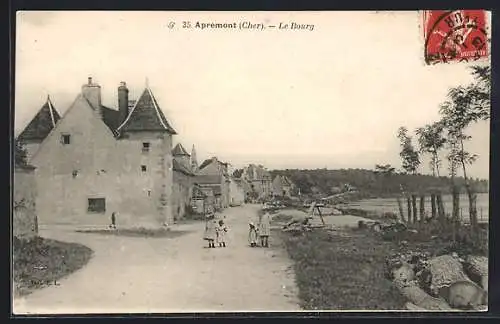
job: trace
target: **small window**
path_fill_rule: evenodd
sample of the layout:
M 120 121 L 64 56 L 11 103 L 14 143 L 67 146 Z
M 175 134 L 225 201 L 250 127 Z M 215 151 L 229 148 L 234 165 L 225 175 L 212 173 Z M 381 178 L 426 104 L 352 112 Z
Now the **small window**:
M 147 166 L 145 165 L 141 165 L 141 170 L 142 172 L 146 172 L 147 170 Z
M 69 145 L 70 143 L 70 135 L 68 134 L 62 134 L 61 137 L 61 143 L 64 145 Z
M 142 152 L 149 152 L 150 148 L 150 143 L 148 142 L 143 142 L 142 145 Z
M 88 201 L 88 212 L 93 213 L 104 213 L 106 210 L 105 202 L 105 198 L 89 198 Z

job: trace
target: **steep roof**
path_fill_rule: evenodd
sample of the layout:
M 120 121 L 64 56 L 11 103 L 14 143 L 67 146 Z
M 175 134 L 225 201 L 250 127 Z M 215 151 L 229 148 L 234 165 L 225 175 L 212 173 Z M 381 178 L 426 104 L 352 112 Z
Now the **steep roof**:
M 45 138 L 55 126 L 55 125 L 61 118 L 59 114 L 52 104 L 52 103 L 49 97 L 47 97 L 47 101 L 45 103 L 34 117 L 21 133 L 18 138 L 24 142 L 33 142 L 31 141 L 39 142 L 44 140 Z
M 179 172 L 183 173 L 189 176 L 194 176 L 194 173 L 181 163 L 175 159 L 173 159 L 173 170 Z
M 202 163 L 199 167 L 200 170 L 203 169 L 213 162 L 214 162 L 213 159 L 206 159 L 206 160 L 202 162 Z
M 101 106 L 102 118 L 104 122 L 113 133 L 115 135 L 117 135 L 117 131 L 116 131 L 119 125 L 119 111 L 114 109 L 103 106 Z
M 174 135 L 178 133 L 170 126 L 150 89 L 146 88 L 125 120 L 117 129 L 121 133 L 127 131 L 164 131 Z
M 181 156 L 185 155 L 186 156 L 190 156 L 190 155 L 185 149 L 182 145 L 183 144 L 178 143 L 174 148 L 172 151 L 172 154 L 175 156 Z

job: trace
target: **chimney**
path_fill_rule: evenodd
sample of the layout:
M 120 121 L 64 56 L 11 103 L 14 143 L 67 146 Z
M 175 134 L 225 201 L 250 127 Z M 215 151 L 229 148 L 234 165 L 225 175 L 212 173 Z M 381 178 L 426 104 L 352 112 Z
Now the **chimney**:
M 82 95 L 89 101 L 92 106 L 93 109 L 100 115 L 101 115 L 101 87 L 97 84 L 93 83 L 92 78 L 93 77 L 88 77 L 88 83 L 83 85 L 82 88 Z
M 118 97 L 119 119 L 119 124 L 123 123 L 127 117 L 129 113 L 129 102 L 128 95 L 129 91 L 127 87 L 125 82 L 121 81 L 123 82 L 120 82 L 120 86 L 118 88 Z

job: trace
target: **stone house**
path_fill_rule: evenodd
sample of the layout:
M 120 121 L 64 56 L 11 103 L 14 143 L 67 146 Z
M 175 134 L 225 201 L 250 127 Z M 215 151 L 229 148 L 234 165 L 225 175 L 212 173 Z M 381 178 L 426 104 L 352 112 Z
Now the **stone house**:
M 195 175 L 191 169 L 191 164 L 190 155 L 179 142 L 172 151 L 173 159 L 173 179 L 172 202 L 173 215 L 175 221 L 181 219 L 185 216 L 186 211 L 186 207 L 191 205 Z
M 195 182 L 202 187 L 211 187 L 213 190 L 217 208 L 221 209 L 229 207 L 230 195 L 229 191 L 230 179 L 228 172 L 228 164 L 220 161 L 215 156 L 210 159 L 207 159 L 199 166 Z
M 197 184 L 193 185 L 193 190 L 191 202 L 191 208 L 194 214 L 205 214 L 206 212 L 209 208 L 209 200 L 207 196 Z
M 16 165 L 14 170 L 13 203 L 13 218 L 12 220 L 13 236 L 22 239 L 30 239 L 38 235 L 38 225 L 36 207 L 36 201 L 37 189 L 34 171 L 35 167 L 28 165 Z
M 251 164 L 244 168 L 242 178 L 250 184 L 251 190 L 249 193 L 250 195 L 254 194 L 260 199 L 266 199 L 272 195 L 272 181 L 271 174 L 261 165 Z
M 49 100 L 34 119 L 38 118 L 43 121 L 30 122 L 19 138 L 25 141 L 30 138 L 26 134 L 44 134 L 44 130 L 52 128 L 39 143 L 31 142 L 33 153 L 28 161 L 36 167 L 35 174 L 38 187 L 44 189 L 39 191 L 36 203 L 40 223 L 61 223 L 83 225 L 108 225 L 112 211 L 118 211 L 117 225 L 163 226 L 173 223 L 172 200 L 173 178 L 172 136 L 177 134 L 167 120 L 150 88 L 146 86 L 137 100 L 133 101 L 129 100 L 129 91 L 124 81 L 118 87 L 117 109 L 103 106 L 101 100 L 101 87 L 88 78 L 88 82 L 82 86 L 81 92 L 60 119 L 56 118 L 55 110 Z M 46 118 L 52 113 L 55 118 Z M 44 118 L 36 117 L 43 113 Z
M 238 206 L 242 205 L 245 201 L 245 192 L 244 188 L 242 184 L 242 179 L 231 177 L 230 180 L 229 186 L 230 198 L 229 205 L 232 206 Z
M 291 197 L 294 186 L 292 182 L 288 177 L 280 175 L 276 175 L 272 183 L 273 196 L 282 197 Z

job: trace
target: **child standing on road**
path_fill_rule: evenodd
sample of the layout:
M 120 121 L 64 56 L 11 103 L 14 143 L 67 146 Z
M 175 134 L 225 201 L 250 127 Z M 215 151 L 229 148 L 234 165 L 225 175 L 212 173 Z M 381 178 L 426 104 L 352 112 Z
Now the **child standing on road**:
M 209 246 L 207 247 L 211 248 L 215 248 L 215 244 L 214 241 L 216 238 L 216 230 L 217 224 L 215 218 L 213 214 L 211 214 L 207 216 L 208 219 L 205 227 L 204 238 L 204 239 L 208 241 Z
M 249 242 L 251 247 L 255 247 L 257 243 L 257 231 L 255 226 L 253 222 L 250 222 L 249 227 Z
M 219 247 L 226 247 L 225 237 L 228 230 L 226 225 L 225 225 L 223 220 L 219 220 L 218 226 L 217 229 L 217 241 L 219 245 Z

